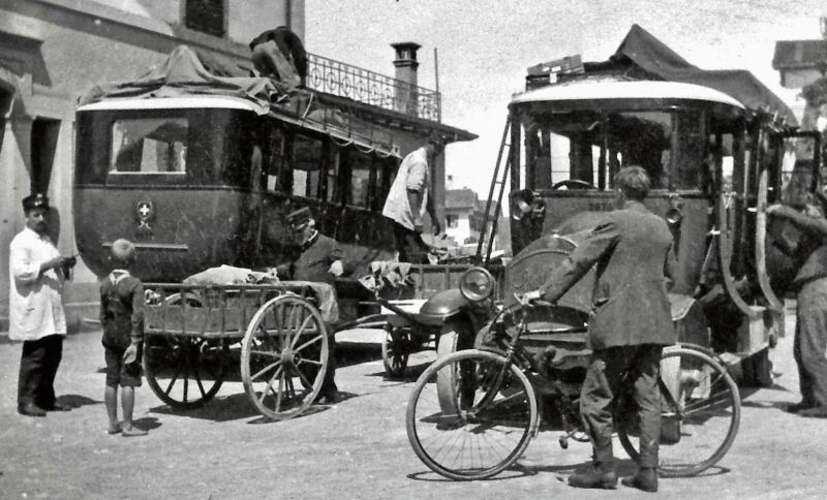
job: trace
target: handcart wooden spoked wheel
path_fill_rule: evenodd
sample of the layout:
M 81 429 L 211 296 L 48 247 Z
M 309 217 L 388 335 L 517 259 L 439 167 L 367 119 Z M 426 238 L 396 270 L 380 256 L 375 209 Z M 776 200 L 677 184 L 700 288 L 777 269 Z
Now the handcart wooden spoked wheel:
M 151 389 L 163 402 L 178 410 L 190 410 L 202 407 L 216 395 L 225 379 L 227 368 L 226 360 L 228 353 L 228 345 L 221 339 L 209 339 L 189 333 L 179 335 L 147 335 L 143 351 L 143 362 L 144 374 Z M 201 307 L 201 301 L 195 294 L 183 294 L 187 306 Z M 181 306 L 182 295 L 177 293 L 169 296 L 166 300 L 167 306 Z
M 328 366 L 328 344 L 327 329 L 319 311 L 305 299 L 289 294 L 274 298 L 263 305 L 254 315 L 248 326 L 242 342 L 241 369 L 242 380 L 247 394 L 260 412 L 271 419 L 280 420 L 300 415 L 318 397 Z
M 144 347 L 144 370 L 147 381 L 154 393 L 165 403 L 176 409 L 187 410 L 200 408 L 216 395 L 225 379 L 227 368 L 225 360 L 228 354 L 227 344 L 220 339 L 209 340 L 194 336 L 176 335 L 164 336 L 148 335 Z

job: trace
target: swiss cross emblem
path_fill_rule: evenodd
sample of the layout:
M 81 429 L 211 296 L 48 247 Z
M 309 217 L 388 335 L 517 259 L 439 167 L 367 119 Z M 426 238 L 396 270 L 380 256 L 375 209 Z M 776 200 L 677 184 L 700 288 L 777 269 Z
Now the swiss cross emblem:
M 155 213 L 153 202 L 147 199 L 139 201 L 136 205 L 136 212 L 139 224 L 138 229 L 152 230 L 149 223 L 154 217 Z

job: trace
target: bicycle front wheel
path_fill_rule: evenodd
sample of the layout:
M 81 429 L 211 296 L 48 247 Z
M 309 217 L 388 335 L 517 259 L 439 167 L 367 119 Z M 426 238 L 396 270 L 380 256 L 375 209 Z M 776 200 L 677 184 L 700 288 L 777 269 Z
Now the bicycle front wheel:
M 496 353 L 477 350 L 463 350 L 437 360 L 418 378 L 409 400 L 406 415 L 406 427 L 409 440 L 417 456 L 433 471 L 453 480 L 471 480 L 491 477 L 512 465 L 522 454 L 536 431 L 539 419 L 535 393 L 528 379 L 516 365 L 506 363 L 506 358 Z
M 661 477 L 684 477 L 698 474 L 717 463 L 728 451 L 736 436 L 740 420 L 740 398 L 737 386 L 727 370 L 711 357 L 698 350 L 679 347 L 665 349 L 661 359 L 659 386 L 661 397 L 661 425 L 658 472 Z M 617 429 L 620 442 L 632 459 L 638 461 L 638 449 L 631 441 L 630 434 L 636 434 L 632 424 L 623 424 Z

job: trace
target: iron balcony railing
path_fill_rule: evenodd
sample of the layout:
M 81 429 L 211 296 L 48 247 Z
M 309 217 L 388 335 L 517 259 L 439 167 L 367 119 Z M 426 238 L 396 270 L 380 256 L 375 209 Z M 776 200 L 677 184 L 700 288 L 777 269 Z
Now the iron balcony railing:
M 308 65 L 307 86 L 314 90 L 353 99 L 357 101 L 421 118 L 441 122 L 441 96 L 439 92 L 414 85 L 368 70 L 314 54 L 308 54 Z

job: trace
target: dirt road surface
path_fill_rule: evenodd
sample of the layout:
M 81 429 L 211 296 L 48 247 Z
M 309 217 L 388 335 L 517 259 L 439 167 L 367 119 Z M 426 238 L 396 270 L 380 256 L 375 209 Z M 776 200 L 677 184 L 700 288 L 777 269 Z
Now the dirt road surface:
M 412 374 L 403 381 L 386 380 L 374 333 L 358 331 L 340 333 L 338 339 L 353 342 L 342 349 L 347 366 L 340 368 L 337 379 L 347 398 L 333 407 L 321 407 L 299 418 L 278 422 L 265 421 L 255 411 L 235 376 L 205 408 L 187 413 L 171 410 L 145 385 L 137 392 L 136 419 L 151 432 L 146 437 L 128 438 L 106 434 L 107 419 L 103 401 L 103 352 L 97 332 L 69 336 L 56 386 L 60 401 L 75 407 L 70 413 L 51 413 L 45 418 L 22 417 L 16 413 L 16 385 L 21 345 L 0 342 L 0 498 L 111 499 L 253 499 L 406 499 L 637 498 L 653 496 L 620 486 L 614 491 L 575 490 L 566 485 L 567 474 L 590 459 L 589 444 L 573 443 L 566 452 L 558 448 L 556 432 L 543 432 L 532 442 L 517 468 L 484 482 L 451 482 L 431 472 L 414 456 L 405 433 L 404 411 L 415 376 L 434 355 L 422 353 Z M 697 478 L 660 480 L 660 498 L 705 499 L 775 499 L 826 498 L 827 486 L 823 471 L 827 458 L 827 420 L 805 419 L 781 412 L 780 405 L 799 400 L 797 375 L 792 353 L 793 316 L 788 306 L 787 336 L 771 354 L 777 376 L 771 388 L 742 390 L 743 408 L 740 430 L 732 448 L 716 468 Z M 633 463 L 624 457 L 620 464 L 620 473 L 633 472 Z

